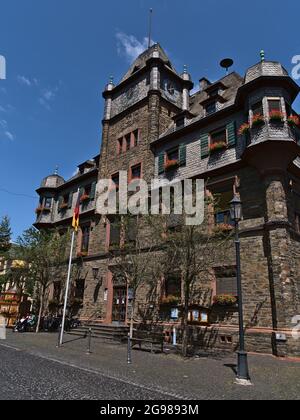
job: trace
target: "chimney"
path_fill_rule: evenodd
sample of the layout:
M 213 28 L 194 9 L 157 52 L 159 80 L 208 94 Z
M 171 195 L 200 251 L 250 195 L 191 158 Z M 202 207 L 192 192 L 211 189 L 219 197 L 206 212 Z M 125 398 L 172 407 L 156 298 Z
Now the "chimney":
M 200 90 L 201 91 L 205 90 L 207 87 L 211 85 L 211 82 L 206 78 L 204 77 L 199 80 Z

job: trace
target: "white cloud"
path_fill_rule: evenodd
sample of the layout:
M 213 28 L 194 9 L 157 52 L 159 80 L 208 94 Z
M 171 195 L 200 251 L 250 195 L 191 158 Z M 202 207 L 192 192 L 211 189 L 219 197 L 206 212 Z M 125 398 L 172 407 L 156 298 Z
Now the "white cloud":
M 127 60 L 131 63 L 133 61 L 142 53 L 147 49 L 148 45 L 148 40 L 149 39 L 145 38 L 140 42 L 137 38 L 132 35 L 128 35 L 122 32 L 118 32 L 116 33 L 117 43 L 117 50 L 119 55 L 124 56 L 125 56 Z
M 15 136 L 9 131 L 5 131 L 4 134 L 10 141 L 14 141 L 15 140 Z
M 0 125 L 2 128 L 6 128 L 7 126 L 7 121 L 3 119 L 1 120 L 0 121 Z
M 0 105 L 0 112 L 5 112 L 6 111 L 4 107 Z
M 57 86 L 53 89 L 44 89 L 41 91 L 41 95 L 39 99 L 39 103 L 48 110 L 52 110 L 51 109 L 50 103 L 54 101 L 56 97 L 59 87 Z
M 19 75 L 17 78 L 18 82 L 22 85 L 30 87 L 32 86 L 32 81 L 24 76 Z

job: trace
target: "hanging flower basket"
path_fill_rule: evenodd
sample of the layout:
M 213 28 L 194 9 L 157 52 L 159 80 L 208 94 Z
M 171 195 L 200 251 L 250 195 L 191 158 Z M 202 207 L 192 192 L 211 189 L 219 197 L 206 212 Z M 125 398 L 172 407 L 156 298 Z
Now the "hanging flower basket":
M 237 302 L 237 297 L 236 297 L 232 295 L 218 295 L 214 297 L 213 301 L 215 305 L 224 306 L 232 306 L 236 304 Z
M 299 117 L 295 115 L 292 115 L 288 117 L 287 121 L 289 126 L 293 128 L 295 127 L 299 127 L 300 125 L 300 121 Z
M 257 128 L 261 127 L 265 124 L 265 120 L 263 115 L 259 114 L 257 114 L 253 116 L 252 121 L 252 128 Z
M 272 123 L 279 123 L 279 124 L 284 122 L 284 116 L 282 112 L 278 111 L 271 111 L 269 115 L 269 122 Z
M 241 125 L 238 131 L 238 134 L 242 136 L 244 135 L 248 135 L 250 131 L 250 125 L 249 123 L 245 123 Z
M 83 194 L 80 199 L 81 204 L 82 203 L 87 202 L 90 198 L 91 197 L 87 194 Z
M 219 143 L 215 143 L 211 144 L 209 148 L 210 152 L 216 152 L 227 148 L 227 146 L 226 142 L 217 142 Z
M 166 172 L 171 171 L 177 169 L 179 165 L 178 160 L 169 160 L 165 163 L 165 167 L 164 168 Z

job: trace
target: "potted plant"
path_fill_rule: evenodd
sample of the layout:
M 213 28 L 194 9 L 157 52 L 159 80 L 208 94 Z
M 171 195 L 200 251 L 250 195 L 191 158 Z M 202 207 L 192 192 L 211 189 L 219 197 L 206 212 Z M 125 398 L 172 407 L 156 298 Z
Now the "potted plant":
M 226 142 L 219 142 L 211 144 L 209 148 L 210 152 L 216 152 L 221 150 L 226 149 L 227 145 Z
M 166 172 L 174 170 L 178 167 L 178 160 L 172 159 L 174 160 L 167 160 L 165 164 L 165 168 L 164 166 Z
M 300 120 L 298 116 L 294 115 L 290 115 L 287 119 L 288 125 L 293 128 L 295 127 L 299 127 L 300 123 Z
M 252 128 L 258 128 L 264 125 L 265 124 L 265 120 L 263 115 L 259 114 L 255 114 L 252 119 Z
M 237 302 L 237 297 L 232 295 L 218 295 L 214 297 L 213 301 L 215 305 L 224 306 L 232 306 L 236 304 Z
M 284 122 L 284 116 L 282 112 L 280 111 L 271 111 L 269 115 L 269 122 L 271 123 L 275 123 L 279 124 Z
M 242 136 L 244 135 L 248 135 L 250 131 L 250 125 L 249 123 L 245 123 L 241 125 L 238 131 L 238 134 Z

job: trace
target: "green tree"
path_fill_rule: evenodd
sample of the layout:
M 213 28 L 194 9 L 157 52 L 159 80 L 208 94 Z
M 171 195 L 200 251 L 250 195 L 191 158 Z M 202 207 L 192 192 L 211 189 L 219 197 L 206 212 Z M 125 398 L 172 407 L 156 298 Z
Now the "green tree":
M 24 232 L 22 236 L 17 240 L 18 245 L 19 259 L 25 262 L 27 270 L 26 277 L 26 282 L 30 285 L 34 284 L 34 288 L 39 302 L 39 312 L 36 332 L 39 331 L 41 319 L 44 313 L 45 300 L 48 289 L 53 282 L 65 272 L 66 252 L 69 242 L 69 233 L 61 235 L 57 230 L 45 230 L 39 231 L 33 227 Z
M 1 221 L 0 224 L 0 257 L 7 257 L 7 254 L 11 246 L 11 234 L 10 219 L 6 216 L 4 216 Z

